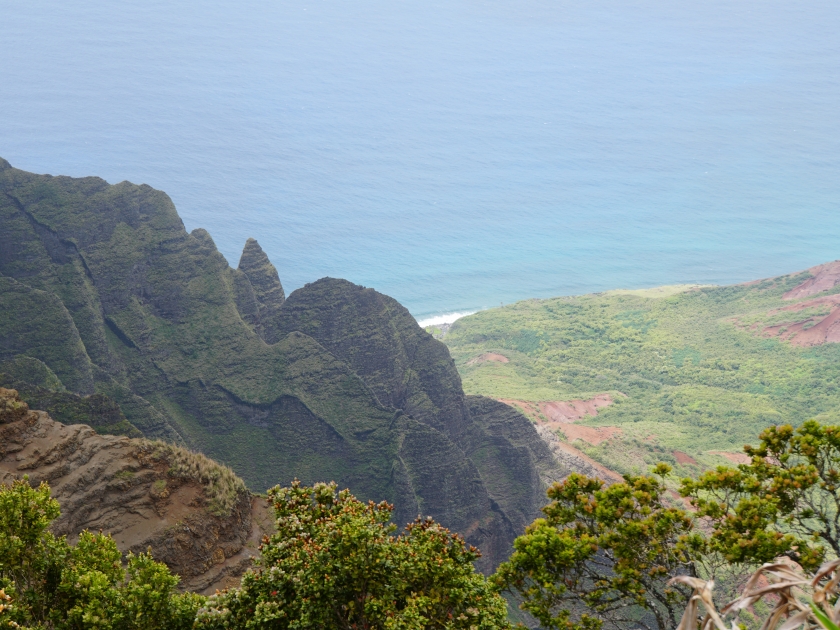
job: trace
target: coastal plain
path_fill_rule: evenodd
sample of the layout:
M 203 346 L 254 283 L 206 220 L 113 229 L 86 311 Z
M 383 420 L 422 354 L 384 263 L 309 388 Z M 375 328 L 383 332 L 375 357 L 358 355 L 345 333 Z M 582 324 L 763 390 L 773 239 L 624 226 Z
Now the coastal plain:
M 736 461 L 766 426 L 785 423 L 798 425 L 810 417 L 834 423 L 840 403 L 840 322 L 840 262 L 831 262 L 797 273 L 737 285 L 720 287 L 687 285 L 523 301 L 458 319 L 442 338 L 453 355 L 467 393 L 491 397 L 510 404 L 568 444 L 618 473 L 641 472 L 660 460 L 672 464 L 683 474 L 692 475 L 707 467 Z

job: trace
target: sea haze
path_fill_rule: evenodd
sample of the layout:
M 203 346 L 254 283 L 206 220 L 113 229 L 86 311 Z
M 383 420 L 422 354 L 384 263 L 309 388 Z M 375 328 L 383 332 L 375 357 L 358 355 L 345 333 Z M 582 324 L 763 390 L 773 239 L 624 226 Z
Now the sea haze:
M 205 227 L 233 266 L 247 237 L 255 236 L 276 264 L 287 291 L 326 275 L 346 278 L 396 297 L 420 320 L 449 312 L 466 312 L 526 298 L 675 283 L 732 283 L 792 271 L 840 257 L 840 4 L 835 1 L 717 0 L 694 2 L 611 0 L 473 0 L 437 2 L 387 0 L 209 1 L 0 0 L 0 156 L 26 170 L 149 184 L 170 194 L 188 228 Z

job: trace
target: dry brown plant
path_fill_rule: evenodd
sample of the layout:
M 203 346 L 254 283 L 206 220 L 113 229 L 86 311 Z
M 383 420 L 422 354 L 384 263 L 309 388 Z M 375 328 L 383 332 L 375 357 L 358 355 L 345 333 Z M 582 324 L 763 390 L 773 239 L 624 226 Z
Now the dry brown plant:
M 717 610 L 712 597 L 714 582 L 686 576 L 679 576 L 671 580 L 671 584 L 683 584 L 693 589 L 692 595 L 676 630 L 740 630 L 737 620 L 741 611 L 752 608 L 760 599 L 770 597 L 774 606 L 759 630 L 796 630 L 801 627 L 805 630 L 837 630 L 840 617 L 840 570 L 840 558 L 824 563 L 813 576 L 808 576 L 796 565 L 785 562 L 767 563 L 751 575 L 739 597 Z M 701 603 L 705 613 L 704 617 L 700 616 Z

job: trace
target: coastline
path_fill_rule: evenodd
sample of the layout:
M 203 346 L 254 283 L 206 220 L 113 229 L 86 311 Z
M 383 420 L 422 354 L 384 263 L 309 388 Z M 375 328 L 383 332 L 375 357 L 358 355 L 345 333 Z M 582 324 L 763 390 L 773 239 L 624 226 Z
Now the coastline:
M 478 310 L 472 310 L 474 311 L 453 312 L 421 319 L 417 319 L 417 322 L 420 327 L 425 329 L 431 327 L 449 326 L 460 318 L 468 316 L 478 312 Z

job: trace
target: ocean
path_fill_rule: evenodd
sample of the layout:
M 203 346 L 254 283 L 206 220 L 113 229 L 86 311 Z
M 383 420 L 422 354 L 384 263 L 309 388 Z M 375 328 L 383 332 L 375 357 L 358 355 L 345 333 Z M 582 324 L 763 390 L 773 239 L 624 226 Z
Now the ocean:
M 725 284 L 796 271 L 840 256 L 840 4 L 834 1 L 514 0 L 264 0 L 212 1 L 0 0 L 0 155 L 22 170 L 149 184 L 170 194 L 188 229 L 204 226 L 234 267 L 247 237 L 255 236 L 272 259 L 288 292 L 322 276 L 342 277 L 394 296 L 420 320 L 482 309 L 522 299 L 679 283 Z

